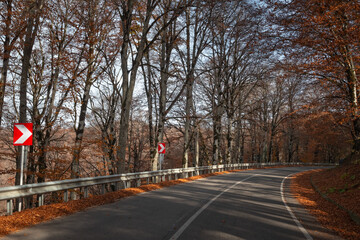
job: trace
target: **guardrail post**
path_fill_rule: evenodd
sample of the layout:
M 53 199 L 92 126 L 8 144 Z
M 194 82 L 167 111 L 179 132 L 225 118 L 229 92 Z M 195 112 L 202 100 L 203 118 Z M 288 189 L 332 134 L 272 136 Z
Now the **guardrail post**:
M 101 195 L 105 194 L 105 184 L 101 184 Z
M 147 186 L 148 184 L 149 186 L 150 180 L 149 176 L 147 179 L 146 177 Z
M 139 187 L 141 186 L 141 179 L 140 178 L 136 180 L 136 184 L 138 188 Z
M 64 202 L 68 202 L 68 196 L 69 198 L 68 190 L 65 190 L 64 193 Z
M 88 187 L 84 187 L 84 198 L 88 198 L 89 194 L 88 193 Z
M 178 180 L 178 174 L 177 173 L 174 175 L 174 179 L 177 180 Z
M 39 197 L 39 202 L 38 203 L 39 207 L 44 205 L 44 194 L 40 194 Z
M 7 215 L 12 215 L 13 213 L 13 200 L 11 199 L 9 200 L 7 200 Z
M 172 179 L 172 175 L 170 173 L 168 176 L 168 180 L 171 181 Z

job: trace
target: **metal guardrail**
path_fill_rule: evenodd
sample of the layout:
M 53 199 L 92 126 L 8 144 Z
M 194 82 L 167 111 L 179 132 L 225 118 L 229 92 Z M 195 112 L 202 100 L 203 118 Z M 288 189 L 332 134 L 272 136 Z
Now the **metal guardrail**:
M 238 164 L 231 164 L 215 165 L 196 167 L 171 169 L 133 173 L 119 174 L 106 176 L 72 179 L 24 185 L 20 186 L 15 186 L 0 188 L 0 201 L 5 200 L 7 201 L 7 214 L 11 216 L 13 208 L 13 199 L 27 197 L 35 195 L 39 195 L 39 200 L 38 205 L 41 206 L 44 204 L 44 194 L 59 191 L 64 191 L 64 201 L 68 202 L 68 189 L 84 188 L 84 198 L 88 197 L 88 187 L 96 185 L 102 185 L 101 192 L 103 195 L 105 192 L 105 185 L 110 183 L 115 184 L 115 189 L 118 191 L 120 183 L 123 183 L 123 187 L 126 188 L 130 187 L 131 181 L 135 181 L 137 186 L 141 186 L 141 179 L 146 179 L 146 183 L 149 184 L 151 177 L 156 182 L 165 180 L 166 175 L 170 181 L 173 179 L 177 180 L 179 176 L 184 177 L 192 176 L 206 173 L 240 169 L 245 169 L 253 167 L 258 168 L 270 166 L 297 165 L 303 165 L 307 163 L 242 163 Z M 312 163 L 311 165 L 325 165 L 323 164 L 316 164 Z M 335 164 L 327 164 L 331 166 Z

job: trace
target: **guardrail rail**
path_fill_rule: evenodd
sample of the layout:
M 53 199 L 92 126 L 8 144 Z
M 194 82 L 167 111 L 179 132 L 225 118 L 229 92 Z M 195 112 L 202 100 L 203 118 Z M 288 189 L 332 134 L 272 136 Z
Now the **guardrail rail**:
M 101 194 L 105 194 L 105 184 L 115 184 L 115 190 L 120 190 L 120 183 L 122 183 L 122 188 L 127 188 L 131 186 L 131 182 L 135 180 L 135 186 L 141 186 L 141 180 L 146 178 L 146 184 L 149 184 L 151 178 L 155 182 L 164 181 L 166 177 L 170 180 L 176 180 L 180 177 L 184 178 L 191 176 L 208 173 L 218 172 L 230 170 L 267 167 L 272 166 L 283 166 L 312 165 L 331 166 L 337 164 L 311 163 L 298 163 L 248 163 L 228 164 L 194 167 L 170 169 L 154 171 L 120 174 L 105 176 L 82 178 L 47 182 L 0 188 L 0 201 L 7 201 L 7 214 L 12 216 L 13 210 L 13 199 L 28 197 L 35 195 L 39 195 L 38 206 L 44 205 L 44 197 L 46 193 L 64 191 L 64 200 L 66 203 L 69 199 L 69 190 L 72 189 L 83 188 L 84 196 L 86 199 L 88 196 L 88 187 L 97 185 L 101 185 Z

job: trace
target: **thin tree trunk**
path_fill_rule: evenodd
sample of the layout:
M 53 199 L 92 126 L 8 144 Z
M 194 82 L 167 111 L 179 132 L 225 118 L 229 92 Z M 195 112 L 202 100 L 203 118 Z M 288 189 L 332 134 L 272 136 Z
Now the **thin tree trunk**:
M 20 88 L 19 121 L 21 123 L 27 123 L 27 118 L 26 114 L 27 112 L 27 89 L 28 77 L 30 66 L 30 62 L 32 54 L 33 47 L 36 35 L 37 35 L 39 24 L 40 12 L 42 9 L 42 1 L 40 0 L 28 6 L 29 16 L 27 20 L 27 24 L 23 52 L 22 64 L 22 68 L 20 78 Z M 20 178 L 21 158 L 19 155 L 16 159 L 16 168 L 17 170 L 15 178 L 15 185 L 20 185 Z M 19 154 L 21 151 L 21 147 L 19 147 L 18 150 Z
M 10 56 L 10 42 L 9 31 L 11 18 L 9 15 L 11 14 L 8 14 L 7 25 L 6 23 L 5 32 L 5 39 L 3 49 L 4 47 L 3 58 L 3 63 L 1 71 L 0 82 L 0 128 L 2 123 L 3 109 L 5 93 L 5 89 L 7 81 L 7 76 L 9 64 Z M 11 3 L 9 3 L 8 8 L 8 12 L 10 11 L 11 13 Z
M 151 161 L 155 158 L 156 146 L 157 143 L 154 143 L 154 138 L 153 117 L 153 86 L 152 81 L 149 55 L 149 51 L 145 54 L 145 58 L 147 66 L 146 70 L 145 71 L 144 64 L 142 64 L 143 67 L 144 85 L 147 98 L 148 112 L 148 122 L 149 136 L 150 156 Z M 150 161 L 151 165 L 150 169 L 152 169 L 152 161 L 151 163 Z
M 198 122 L 198 125 L 196 127 L 195 132 L 196 130 L 195 145 L 195 167 L 199 167 L 199 157 L 200 159 L 199 152 L 200 152 L 199 143 L 200 127 Z
M 185 119 L 184 140 L 184 146 L 182 162 L 182 166 L 183 168 L 187 168 L 188 166 L 189 156 L 189 148 L 190 144 L 189 140 L 190 130 L 190 124 L 191 118 L 190 118 L 192 102 L 192 93 L 193 89 L 192 88 L 193 85 L 192 80 L 194 79 L 187 79 L 186 88 L 186 94 L 185 115 Z M 186 77 L 189 78 L 194 78 L 190 74 L 191 61 L 190 48 L 190 12 L 189 14 L 190 9 L 188 8 L 187 7 L 186 14 L 186 68 L 187 72 Z
M 352 58 L 348 55 L 348 68 L 346 72 L 347 74 L 347 78 L 349 87 L 349 91 L 351 94 L 352 113 L 353 137 L 354 142 L 353 144 L 351 156 L 350 158 L 350 162 L 357 161 L 359 160 L 357 159 L 360 155 L 360 119 L 359 115 L 360 115 L 358 99 L 358 81 L 354 65 Z
M 233 118 L 232 114 L 228 114 L 227 129 L 227 137 L 226 135 L 227 141 L 227 148 L 226 159 L 226 163 L 228 164 L 232 163 L 233 153 L 233 148 L 234 142 L 232 134 L 233 134 L 232 127 Z
M 127 9 L 124 9 L 124 14 L 121 16 L 123 24 L 123 41 L 121 53 L 121 65 L 123 77 L 122 92 L 121 112 L 120 123 L 120 132 L 118 141 L 119 147 L 117 154 L 117 173 L 122 173 L 126 170 L 124 168 L 127 144 L 129 124 L 130 111 L 137 74 L 144 53 L 147 40 L 146 36 L 149 29 L 149 23 L 153 9 L 149 1 L 147 3 L 147 7 L 145 21 L 143 27 L 141 38 L 140 42 L 137 49 L 138 50 L 135 59 L 134 59 L 132 68 L 130 72 L 130 78 L 128 68 L 130 36 L 132 19 L 132 15 L 134 0 L 129 0 L 127 5 Z
M 78 125 L 76 129 L 75 145 L 74 146 L 72 163 L 71 168 L 71 178 L 79 178 L 80 176 L 80 164 L 79 164 L 81 148 L 85 126 L 87 108 L 90 96 L 90 91 L 92 83 L 92 79 L 89 79 L 85 85 L 85 88 L 82 99 L 82 104 L 81 106 L 79 120 Z M 91 78 L 91 74 L 87 77 Z
M 188 168 L 189 154 L 190 140 L 189 142 L 190 134 L 190 125 L 191 119 L 190 114 L 191 116 L 192 98 L 192 93 L 193 89 L 192 80 L 188 81 L 186 89 L 186 100 L 185 115 L 186 113 L 185 120 L 184 139 L 184 147 L 182 165 L 183 168 Z

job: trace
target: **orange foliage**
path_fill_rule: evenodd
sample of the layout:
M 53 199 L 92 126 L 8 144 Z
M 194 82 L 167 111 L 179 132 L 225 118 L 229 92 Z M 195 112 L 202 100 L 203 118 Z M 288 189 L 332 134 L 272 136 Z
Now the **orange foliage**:
M 332 113 L 327 112 L 309 113 L 306 117 L 298 119 L 299 135 L 302 148 L 300 149 L 299 154 L 300 160 L 307 162 L 336 162 L 340 159 L 344 158 L 351 149 L 352 140 L 348 131 L 339 126 Z
M 291 183 L 291 190 L 293 194 L 303 206 L 305 206 L 310 213 L 314 215 L 323 226 L 334 231 L 345 239 L 360 239 L 360 226 L 353 221 L 346 212 L 338 208 L 337 206 L 321 197 L 311 186 L 310 177 L 313 176 L 316 186 L 322 189 L 327 189 L 331 186 L 336 186 L 340 176 L 347 172 L 349 169 L 344 167 L 322 171 L 317 170 L 300 173 L 294 176 Z M 349 197 L 344 195 L 340 203 L 345 206 L 350 208 L 351 206 L 357 208 L 357 213 L 359 213 L 358 197 Z M 357 166 L 350 166 L 354 169 L 357 169 L 357 176 L 360 176 L 359 167 Z M 360 192 L 359 188 L 352 193 L 359 196 Z
M 277 26 L 280 45 L 286 58 L 286 68 L 292 72 L 297 72 L 303 76 L 307 76 L 309 80 L 317 80 L 323 91 L 318 93 L 319 97 L 332 99 L 321 105 L 328 107 L 332 111 L 335 109 L 340 110 L 346 117 L 348 123 L 351 124 L 351 131 L 354 143 L 353 147 L 354 153 L 360 153 L 360 114 L 359 97 L 360 87 L 358 83 L 360 72 L 360 43 L 358 39 L 360 38 L 360 1 L 354 1 L 330 0 L 325 1 L 321 0 L 296 0 L 288 2 L 279 3 L 279 1 L 268 0 L 272 7 L 272 13 L 270 18 Z

